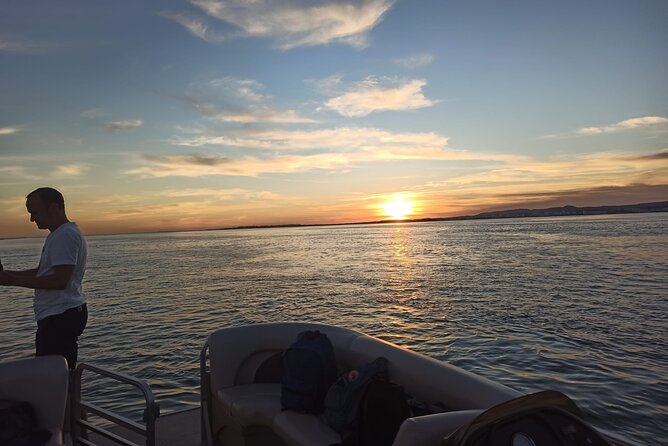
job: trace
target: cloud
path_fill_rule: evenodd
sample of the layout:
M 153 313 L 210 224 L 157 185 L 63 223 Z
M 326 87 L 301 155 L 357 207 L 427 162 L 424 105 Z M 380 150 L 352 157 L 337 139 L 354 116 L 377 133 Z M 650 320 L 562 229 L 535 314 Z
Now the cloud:
M 217 121 L 226 122 L 243 123 L 243 124 L 264 122 L 268 123 L 283 124 L 306 123 L 316 123 L 317 121 L 300 116 L 295 110 L 279 110 L 266 106 L 258 107 L 254 107 L 248 110 L 243 110 L 237 111 L 221 109 L 212 104 L 205 104 L 193 103 L 192 106 L 195 111 L 209 118 Z
M 334 74 L 322 79 L 312 79 L 306 80 L 306 82 L 312 84 L 319 93 L 328 96 L 333 96 L 339 94 L 341 87 L 343 83 L 343 76 L 339 74 Z
M 537 201 L 549 191 L 579 190 L 590 189 L 594 187 L 625 187 L 631 184 L 644 184 L 649 186 L 664 185 L 668 184 L 668 165 L 662 166 L 650 157 L 641 157 L 631 154 L 603 152 L 577 156 L 554 157 L 545 161 L 526 159 L 484 167 L 477 167 L 475 172 L 454 176 L 444 181 L 430 183 L 429 188 L 436 191 L 447 190 L 454 194 L 468 194 L 472 197 L 497 197 L 500 203 L 508 204 L 507 194 L 519 194 L 516 196 L 534 197 Z
M 372 128 L 343 127 L 308 131 L 273 129 L 238 129 L 222 135 L 202 135 L 172 140 L 174 144 L 189 147 L 216 146 L 228 148 L 259 150 L 258 154 L 253 156 L 235 157 L 219 154 L 157 155 L 145 154 L 139 161 L 141 165 L 125 173 L 150 177 L 227 175 L 256 176 L 261 174 L 301 172 L 311 170 L 346 170 L 369 162 L 388 162 L 400 160 L 421 160 L 460 161 L 479 160 L 504 163 L 523 162 L 526 158 L 510 155 L 488 154 L 446 149 L 448 138 L 432 132 L 418 133 L 395 133 Z
M 25 183 L 40 182 L 46 179 L 64 179 L 82 176 L 90 170 L 91 165 L 83 162 L 75 162 L 63 161 L 63 157 L 67 157 L 67 155 L 55 155 L 51 156 L 44 154 L 37 155 L 7 156 L 0 156 L 0 184 L 21 184 Z M 81 159 L 81 155 L 76 155 L 76 159 Z
M 638 156 L 632 156 L 627 159 L 631 159 L 629 160 L 643 161 L 668 160 L 668 150 L 663 150 L 665 151 L 657 152 L 657 153 Z
M 579 129 L 576 133 L 580 135 L 594 135 L 606 133 L 614 133 L 636 129 L 650 126 L 654 126 L 664 124 L 668 124 L 668 118 L 655 116 L 648 116 L 646 117 L 632 118 L 610 125 L 599 127 L 588 127 Z
M 347 2 L 331 0 L 302 5 L 290 0 L 253 0 L 191 0 L 192 4 L 198 7 L 208 15 L 240 30 L 243 36 L 268 38 L 275 41 L 280 48 L 287 49 L 306 46 L 325 45 L 333 42 L 346 44 L 356 48 L 366 47 L 368 33 L 381 22 L 384 15 L 392 6 L 395 0 L 361 0 L 354 2 Z M 172 19 L 184 26 L 192 33 L 208 41 L 206 26 L 186 20 L 182 17 L 170 13 Z
M 601 198 L 605 196 L 614 197 L 614 201 L 618 204 L 634 204 L 634 200 L 641 200 L 637 202 L 648 200 L 655 200 L 659 197 L 664 197 L 668 196 L 668 184 L 651 185 L 639 183 L 634 183 L 623 186 L 602 186 L 590 188 L 574 189 L 566 189 L 538 192 L 525 192 L 507 193 L 499 194 L 497 197 L 503 200 L 514 200 L 518 198 L 529 201 L 539 201 L 545 203 L 563 202 L 570 203 L 576 203 L 580 205 L 584 202 L 601 203 Z
M 112 131 L 116 131 L 130 129 L 139 127 L 143 124 L 141 120 L 120 120 L 118 121 L 113 121 L 106 124 L 105 127 L 108 130 Z
M 24 178 L 28 175 L 27 170 L 25 166 L 15 165 L 7 165 L 3 159 L 1 163 L 5 165 L 0 165 L 0 173 L 3 180 L 11 177 L 16 178 Z
M 198 198 L 211 199 L 223 201 L 242 200 L 246 202 L 251 201 L 268 201 L 283 200 L 287 197 L 270 191 L 257 191 L 239 188 L 219 189 L 200 188 L 196 189 L 188 189 L 168 190 L 163 192 L 162 195 L 172 198 Z
M 426 98 L 421 89 L 426 85 L 426 81 L 421 79 L 405 81 L 397 85 L 381 85 L 385 83 L 392 84 L 396 82 L 370 77 L 365 80 L 354 85 L 341 95 L 327 100 L 325 106 L 347 117 L 362 117 L 378 111 L 398 111 L 418 109 L 432 106 L 437 102 Z
M 186 99 L 192 109 L 210 119 L 223 122 L 230 122 L 246 124 L 263 122 L 279 124 L 301 124 L 316 123 L 317 121 L 301 116 L 297 111 L 290 109 L 281 109 L 274 106 L 272 96 L 261 92 L 264 87 L 261 83 L 253 80 L 226 77 L 219 79 L 215 79 L 205 83 L 190 86 Z
M 501 193 L 496 195 L 489 195 L 478 200 L 480 205 L 477 210 L 471 213 L 500 210 L 512 208 L 544 208 L 571 205 L 583 207 L 590 206 L 637 204 L 649 202 L 664 201 L 668 193 L 668 184 L 651 185 L 640 183 L 632 183 L 627 185 L 586 187 L 569 189 L 564 187 L 550 190 Z M 467 204 L 471 206 L 471 201 Z
M 234 159 L 219 155 L 171 155 L 167 156 L 149 155 L 142 156 L 146 165 L 127 171 L 127 174 L 145 177 L 161 177 L 178 176 L 193 177 L 219 175 L 248 176 L 255 176 L 265 173 L 294 173 L 318 168 L 325 169 L 335 169 L 347 167 L 350 163 L 347 156 L 336 154 L 320 154 L 305 156 L 288 156 L 268 158 L 247 157 Z
M 668 189 L 668 165 L 660 166 L 653 157 L 619 153 L 604 153 L 557 157 L 544 161 L 528 159 L 493 165 L 472 167 L 468 170 L 455 171 L 447 179 L 430 182 L 413 188 L 423 199 L 426 208 L 431 210 L 426 216 L 470 215 L 481 212 L 514 208 L 536 208 L 567 205 L 586 206 L 608 204 L 627 204 L 665 200 Z M 433 211 L 440 207 L 441 211 Z
M 176 12 L 166 11 L 158 12 L 158 15 L 171 20 L 179 24 L 192 34 L 208 42 L 221 42 L 229 39 L 231 36 L 226 36 L 220 32 L 212 29 L 205 21 L 187 14 Z
M 191 147 L 214 146 L 221 146 L 272 151 L 326 151 L 349 152 L 357 151 L 372 152 L 388 151 L 441 153 L 447 145 L 448 138 L 432 132 L 413 133 L 409 132 L 399 133 L 374 128 L 362 127 L 339 127 L 311 130 L 259 129 L 230 129 L 223 134 L 200 135 L 171 139 L 172 144 Z
M 57 166 L 55 171 L 53 175 L 57 177 L 71 177 L 83 175 L 89 168 L 87 165 L 77 164 L 73 164 L 71 165 L 63 165 Z
M 105 111 L 101 109 L 95 108 L 96 109 L 91 109 L 85 110 L 80 113 L 80 115 L 82 118 L 94 120 L 105 116 L 106 112 Z
M 0 37 L 0 53 L 11 53 L 34 54 L 42 51 L 52 45 L 41 42 L 34 42 L 23 40 L 12 39 Z
M 430 54 L 426 53 L 417 54 L 402 58 L 395 59 L 394 62 L 404 68 L 409 69 L 413 69 L 429 65 L 434 61 L 434 56 Z
M 16 127 L 0 127 L 0 136 L 4 136 L 13 135 L 21 132 L 21 129 Z

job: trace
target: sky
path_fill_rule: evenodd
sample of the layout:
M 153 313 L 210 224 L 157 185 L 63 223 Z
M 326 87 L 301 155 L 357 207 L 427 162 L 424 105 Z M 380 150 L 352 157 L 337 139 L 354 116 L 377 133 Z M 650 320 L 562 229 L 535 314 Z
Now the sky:
M 668 2 L 664 0 L 310 0 L 191 0 L 131 1 L 73 0 L 53 1 L 11 0 L 0 2 L 0 237 L 45 235 L 30 223 L 25 207 L 25 194 L 40 186 L 52 186 L 64 193 L 68 214 L 87 234 L 204 229 L 252 225 L 342 223 L 397 218 L 447 217 L 500 209 L 625 204 L 668 200 Z

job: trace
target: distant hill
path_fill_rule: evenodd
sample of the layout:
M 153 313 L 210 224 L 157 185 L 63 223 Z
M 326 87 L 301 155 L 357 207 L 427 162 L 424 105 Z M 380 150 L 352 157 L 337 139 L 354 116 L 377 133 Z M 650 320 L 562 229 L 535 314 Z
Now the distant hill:
M 612 214 L 645 213 L 652 212 L 668 212 L 668 200 L 663 202 L 643 203 L 639 204 L 627 205 L 584 207 L 568 206 L 539 209 L 516 209 L 488 212 L 478 214 L 468 218 L 477 219 L 514 218 L 532 217 L 561 216 L 591 215 Z

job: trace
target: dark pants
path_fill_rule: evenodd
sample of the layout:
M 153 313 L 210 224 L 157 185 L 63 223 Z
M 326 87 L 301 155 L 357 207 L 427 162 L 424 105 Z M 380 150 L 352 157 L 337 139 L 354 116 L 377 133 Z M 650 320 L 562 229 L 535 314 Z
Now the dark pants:
M 60 314 L 46 317 L 37 322 L 38 326 L 35 342 L 36 344 L 36 356 L 55 355 L 60 355 L 66 358 L 69 369 L 74 369 L 76 365 L 78 352 L 78 345 L 77 340 L 84 330 L 86 326 L 88 315 L 86 303 L 82 305 L 68 310 Z

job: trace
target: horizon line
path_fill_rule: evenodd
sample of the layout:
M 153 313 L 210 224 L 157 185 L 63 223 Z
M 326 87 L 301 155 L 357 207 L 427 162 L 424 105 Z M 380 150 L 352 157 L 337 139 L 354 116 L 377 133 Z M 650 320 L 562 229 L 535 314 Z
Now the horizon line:
M 565 205 L 546 208 L 518 208 L 484 212 L 473 215 L 446 217 L 428 217 L 409 219 L 390 219 L 369 221 L 338 223 L 296 223 L 265 225 L 254 225 L 174 230 L 159 230 L 103 233 L 93 234 L 83 234 L 87 237 L 124 235 L 145 234 L 163 234 L 170 233 L 238 230 L 284 228 L 314 227 L 360 225 L 371 225 L 405 223 L 423 223 L 443 221 L 489 220 L 498 219 L 526 218 L 571 217 L 601 215 L 608 215 L 654 213 L 668 212 L 668 210 L 655 210 L 625 211 L 621 208 L 628 208 L 653 205 L 664 205 L 668 208 L 668 201 L 658 201 L 619 205 L 582 206 Z M 493 216 L 495 214 L 524 211 L 531 211 L 535 212 L 562 209 L 566 209 L 609 210 L 613 212 L 586 214 L 552 214 L 525 216 L 514 215 L 506 216 L 499 215 Z M 38 235 L 33 236 L 0 237 L 0 241 L 5 240 L 14 240 L 36 238 L 42 238 Z M 616 212 L 611 208 L 618 208 Z

